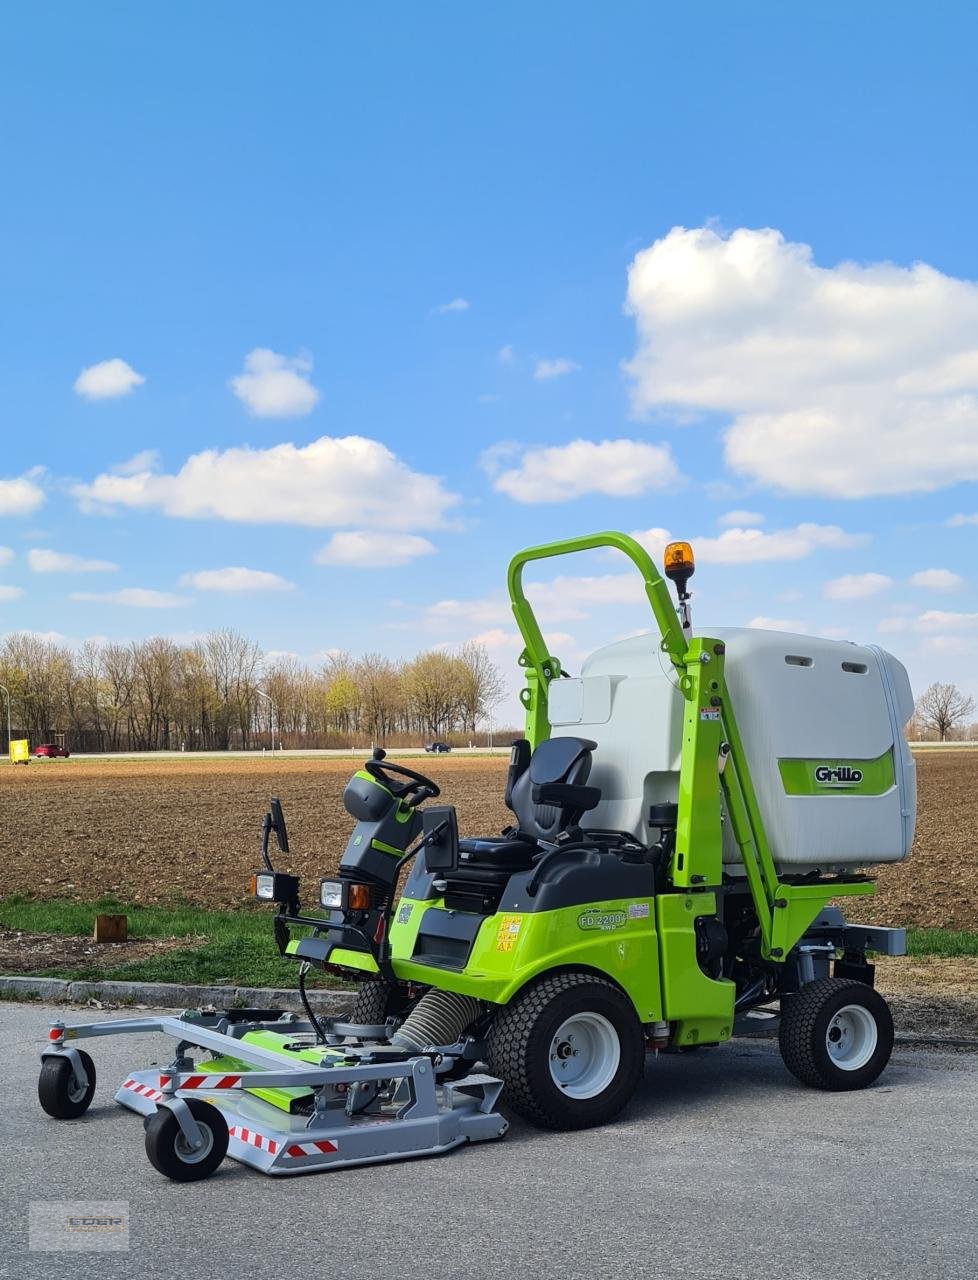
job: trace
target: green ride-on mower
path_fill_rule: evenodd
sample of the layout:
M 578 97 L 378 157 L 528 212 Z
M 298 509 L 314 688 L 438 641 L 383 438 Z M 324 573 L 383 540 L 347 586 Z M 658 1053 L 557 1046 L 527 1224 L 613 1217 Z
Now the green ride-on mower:
M 301 907 L 299 879 L 273 867 L 268 845 L 289 849 L 282 807 L 274 799 L 263 828 L 263 869 L 253 877 L 256 898 L 278 904 L 273 926 L 279 950 L 297 961 L 305 1018 L 278 1010 L 231 1010 L 53 1028 L 43 1058 L 39 1097 L 48 1114 L 66 1118 L 85 1111 L 95 1088 L 94 1064 L 73 1042 L 84 1037 L 157 1029 L 180 1041 L 170 1066 L 131 1073 L 115 1098 L 145 1117 L 147 1155 L 159 1171 L 181 1182 L 208 1176 L 227 1154 L 270 1174 L 288 1174 L 428 1154 L 506 1133 L 497 1099 L 538 1126 L 567 1131 L 607 1122 L 626 1106 L 642 1078 L 649 1050 L 677 1052 L 721 1044 L 742 1028 L 777 1025 L 784 1064 L 804 1084 L 838 1091 L 871 1085 L 890 1059 L 894 1027 L 866 953 L 903 954 L 903 930 L 846 923 L 835 901 L 874 893 L 863 868 L 907 856 L 915 813 L 914 769 L 901 732 L 913 703 L 901 664 L 882 649 L 794 635 L 731 629 L 693 635 L 687 589 L 694 562 L 688 544 L 669 544 L 664 572 L 677 585 L 678 611 L 648 553 L 623 533 L 603 533 L 525 550 L 510 563 L 509 589 L 524 648 L 526 736 L 513 745 L 504 791 L 513 823 L 499 835 L 460 838 L 456 815 L 433 780 L 377 750 L 345 787 L 344 805 L 355 822 L 336 875 L 318 882 L 315 907 Z M 608 548 L 624 552 L 640 572 L 658 630 L 612 644 L 592 655 L 573 679 L 547 647 L 522 587 L 523 566 L 538 559 Z M 309 967 L 361 981 L 351 1013 L 343 1020 L 315 1015 L 304 989 Z

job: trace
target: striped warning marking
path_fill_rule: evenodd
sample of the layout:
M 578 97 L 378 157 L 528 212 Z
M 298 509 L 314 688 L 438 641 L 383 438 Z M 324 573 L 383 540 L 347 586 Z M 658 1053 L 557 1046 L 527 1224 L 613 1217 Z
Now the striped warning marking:
M 286 1150 L 286 1155 L 293 1158 L 326 1153 L 334 1153 L 338 1151 L 338 1145 L 328 1140 L 318 1140 L 320 1141 L 292 1144 Z
M 266 1151 L 273 1155 L 277 1154 L 280 1146 L 275 1140 L 241 1126 L 229 1126 L 229 1135 L 248 1145 L 253 1146 L 260 1150 Z
M 163 1095 L 157 1090 L 148 1085 L 142 1084 L 132 1078 L 128 1078 L 124 1083 L 123 1087 L 152 1100 L 157 1101 L 161 1100 Z
M 200 1089 L 228 1089 L 237 1087 L 242 1079 L 242 1075 L 207 1075 L 202 1074 L 188 1076 L 177 1085 L 178 1088 L 195 1090 Z M 160 1075 L 160 1087 L 163 1088 L 174 1078 L 169 1075 Z

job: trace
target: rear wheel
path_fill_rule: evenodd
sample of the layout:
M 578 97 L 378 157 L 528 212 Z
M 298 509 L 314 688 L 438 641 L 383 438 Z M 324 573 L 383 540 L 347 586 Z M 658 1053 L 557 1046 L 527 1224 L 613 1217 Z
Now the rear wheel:
M 38 1085 L 38 1096 L 41 1107 L 47 1114 L 60 1119 L 77 1118 L 87 1110 L 94 1095 L 96 1084 L 96 1073 L 94 1064 L 90 1056 L 82 1050 L 76 1050 L 88 1077 L 87 1084 L 82 1086 L 76 1079 L 71 1059 L 66 1056 L 54 1056 L 43 1059 Z
M 578 1129 L 605 1123 L 621 1111 L 630 1099 L 643 1073 L 645 1049 L 641 1025 L 629 999 L 614 984 L 589 974 L 574 972 L 551 975 L 523 992 L 497 1014 L 489 1038 L 489 1068 L 505 1082 L 505 1101 L 517 1112 L 538 1126 L 560 1130 Z
M 357 990 L 349 1018 L 351 1022 L 370 1025 L 384 1024 L 389 1017 L 400 1017 L 406 1012 L 412 1001 L 400 986 L 385 979 L 363 983 Z
M 222 1162 L 228 1149 L 229 1135 L 227 1124 L 222 1113 L 214 1106 L 200 1099 L 186 1099 L 186 1103 L 199 1127 L 202 1142 L 195 1150 L 188 1141 L 173 1111 L 168 1106 L 159 1107 L 145 1125 L 145 1149 L 149 1160 L 160 1173 L 174 1181 L 185 1182 L 201 1180 L 210 1176 Z
M 814 1087 L 836 1091 L 855 1090 L 869 1085 L 882 1073 L 891 1055 L 894 1035 L 892 1017 L 885 1000 L 872 988 L 860 982 L 838 978 L 826 978 L 806 984 L 800 991 L 783 999 L 779 1038 L 780 1050 L 786 1066 L 802 1082 Z

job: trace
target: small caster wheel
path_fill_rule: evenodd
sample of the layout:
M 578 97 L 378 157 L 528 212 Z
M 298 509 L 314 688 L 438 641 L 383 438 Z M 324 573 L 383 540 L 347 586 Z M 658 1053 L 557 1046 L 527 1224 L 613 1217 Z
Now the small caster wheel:
M 38 1082 L 38 1096 L 41 1107 L 50 1116 L 61 1119 L 77 1118 L 87 1110 L 94 1095 L 96 1084 L 96 1071 L 91 1057 L 83 1051 L 77 1050 L 79 1058 L 88 1077 L 87 1085 L 81 1086 L 75 1076 L 71 1058 L 60 1056 L 48 1057 L 43 1060 Z
M 227 1123 L 216 1107 L 199 1099 L 184 1099 L 186 1104 L 202 1132 L 203 1142 L 199 1149 L 193 1150 L 187 1140 L 173 1111 L 167 1106 L 160 1106 L 145 1126 L 145 1146 L 147 1157 L 158 1172 L 176 1182 L 190 1182 L 207 1178 L 218 1168 L 227 1152 L 229 1140 Z

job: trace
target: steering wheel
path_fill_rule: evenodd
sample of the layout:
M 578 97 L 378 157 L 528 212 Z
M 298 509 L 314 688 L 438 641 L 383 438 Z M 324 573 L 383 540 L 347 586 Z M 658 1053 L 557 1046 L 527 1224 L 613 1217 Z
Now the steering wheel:
M 374 758 L 364 764 L 366 771 L 389 787 L 399 799 L 412 794 L 415 798 L 412 802 L 416 806 L 426 799 L 437 798 L 440 794 L 440 787 L 428 777 L 406 766 L 386 761 L 383 754 L 375 754 Z M 405 783 L 396 782 L 391 775 L 406 779 Z

